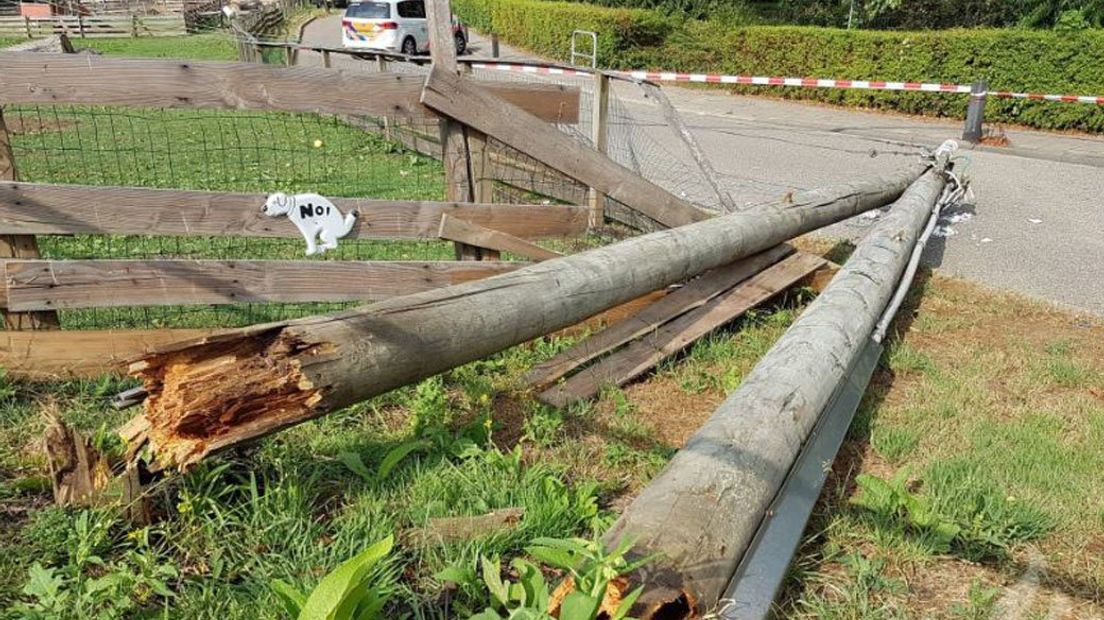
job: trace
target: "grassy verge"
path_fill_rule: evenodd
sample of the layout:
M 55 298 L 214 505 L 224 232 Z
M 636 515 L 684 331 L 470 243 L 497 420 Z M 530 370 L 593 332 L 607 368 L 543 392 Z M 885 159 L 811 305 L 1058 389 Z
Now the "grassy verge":
M 1032 570 L 1037 574 L 1042 586 L 1013 607 L 1027 617 L 1097 617 L 1104 609 L 1104 484 L 1096 473 L 1104 464 L 1104 350 L 1100 320 L 1076 316 L 1010 295 L 987 290 L 959 281 L 933 276 L 914 289 L 914 312 L 899 322 L 901 337 L 891 345 L 867 394 L 809 531 L 782 602 L 781 615 L 788 617 L 921 617 L 956 618 L 1003 617 L 1015 600 L 1008 592 Z M 907 506 L 916 499 L 938 517 L 932 521 Z M 880 495 L 883 486 L 896 486 L 896 498 Z
M 49 507 L 37 442 L 42 408 L 53 408 L 82 429 L 109 427 L 125 417 L 104 407 L 102 398 L 122 386 L 108 381 L 33 387 L 9 383 L 0 428 L 0 507 L 11 516 L 5 535 L 13 544 L 0 562 L 4 597 L 15 598 L 35 560 L 77 573 L 81 551 L 90 549 L 114 570 L 137 576 L 146 566 L 167 566 L 169 597 L 152 594 L 135 602 L 191 618 L 278 618 L 268 583 L 277 578 L 305 586 L 370 541 L 398 532 L 400 549 L 384 562 L 397 590 L 389 613 L 462 618 L 486 605 L 486 592 L 471 584 L 456 591 L 434 575 L 447 566 L 471 567 L 479 555 L 514 556 L 536 535 L 594 535 L 667 460 L 797 316 L 809 295 L 800 295 L 757 313 L 694 347 L 682 360 L 623 390 L 608 390 L 596 403 L 563 411 L 538 406 L 518 383 L 525 370 L 569 343 L 563 339 L 532 343 L 302 426 L 201 468 L 162 491 L 163 521 L 136 534 L 109 512 L 65 512 Z M 885 356 L 822 500 L 781 603 L 782 614 L 806 617 L 976 617 L 999 604 L 1005 586 L 1019 578 L 1031 558 L 1042 557 L 1042 585 L 1036 605 L 1047 607 L 1060 600 L 1086 610 L 1098 609 L 1104 581 L 1104 485 L 1096 474 L 1104 464 L 1098 445 L 1104 436 L 1104 325 L 1021 299 L 935 276 L 917 287 L 915 313 Z M 477 515 L 508 507 L 523 507 L 526 515 L 508 532 L 445 545 L 404 543 L 404 532 L 425 526 L 431 517 Z M 961 531 L 947 541 L 898 506 L 881 507 L 862 501 L 871 477 L 888 480 L 903 475 L 905 493 L 926 503 Z M 383 476 L 383 461 L 397 446 L 416 447 Z
M 330 9 L 310 6 L 300 9 L 288 17 L 285 24 L 284 33 L 286 40 L 298 41 L 301 28 L 313 19 L 319 19 L 334 14 Z

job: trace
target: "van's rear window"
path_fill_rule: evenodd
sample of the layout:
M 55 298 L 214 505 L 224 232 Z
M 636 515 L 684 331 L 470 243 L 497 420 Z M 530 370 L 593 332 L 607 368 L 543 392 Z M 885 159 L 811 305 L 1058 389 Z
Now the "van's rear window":
M 346 17 L 368 19 L 387 19 L 391 18 L 390 11 L 390 4 L 385 2 L 363 2 L 357 3 L 349 4 L 346 13 Z

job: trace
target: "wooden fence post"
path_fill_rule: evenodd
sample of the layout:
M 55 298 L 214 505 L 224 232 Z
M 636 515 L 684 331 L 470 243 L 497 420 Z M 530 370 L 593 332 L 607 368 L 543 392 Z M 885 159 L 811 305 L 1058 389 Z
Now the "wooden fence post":
M 605 155 L 608 149 L 609 93 L 610 83 L 609 76 L 602 72 L 596 70 L 594 74 L 594 91 L 591 114 L 592 132 L 592 141 L 596 150 Z M 604 224 L 605 194 L 596 188 L 590 188 L 589 195 L 590 216 L 589 223 L 590 228 L 594 229 Z
M 325 68 L 331 68 L 332 64 L 331 56 L 331 52 L 328 50 L 322 50 L 323 60 L 323 64 Z
M 31 20 L 29 16 L 24 16 L 25 27 L 26 33 L 28 39 L 33 39 L 32 31 L 31 26 Z
M 11 330 L 42 329 L 58 329 L 60 325 L 56 313 L 51 311 L 45 312 L 10 313 L 6 311 L 1 311 L 6 329 Z M 36 239 L 33 235 L 0 235 L 0 258 L 38 258 L 39 254 Z M 13 150 L 11 146 L 10 137 L 3 116 L 3 110 L 0 108 L 0 181 L 16 181 L 17 177 Z
M 447 200 L 457 202 L 472 202 L 475 198 L 475 181 L 473 177 L 472 159 L 469 143 L 470 135 L 467 127 L 452 119 L 444 118 L 440 121 Z M 450 2 L 446 0 L 428 0 L 426 4 L 433 71 L 440 70 L 455 74 L 459 71 L 453 34 Z M 483 256 L 480 248 L 461 243 L 455 243 L 457 260 L 480 260 Z
M 490 35 L 491 41 L 491 58 L 499 58 L 500 52 L 499 38 L 497 33 L 492 32 Z
M 132 17 L 131 30 L 131 34 L 132 38 L 138 38 L 139 34 L 139 29 L 138 27 L 139 23 L 139 19 L 136 13 Z
M 471 201 L 479 203 L 493 203 L 494 181 L 490 174 L 490 151 L 487 135 L 469 127 L 465 127 L 465 133 L 469 171 L 469 179 L 472 189 Z M 500 260 L 501 256 L 499 251 L 489 248 L 458 244 L 458 253 L 462 258 L 473 258 L 477 260 Z M 465 64 L 463 70 L 466 74 L 472 72 L 470 64 Z M 461 245 L 465 248 L 464 252 L 459 251 Z

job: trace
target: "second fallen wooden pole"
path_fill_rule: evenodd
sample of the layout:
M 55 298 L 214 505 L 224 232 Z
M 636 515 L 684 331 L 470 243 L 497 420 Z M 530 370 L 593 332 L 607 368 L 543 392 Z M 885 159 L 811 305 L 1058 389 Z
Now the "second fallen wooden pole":
M 609 546 L 626 537 L 637 541 L 636 553 L 657 553 L 663 558 L 645 574 L 635 576 L 646 589 L 638 603 L 641 618 L 695 618 L 716 606 L 742 555 L 818 417 L 866 343 L 896 289 L 920 232 L 941 196 L 945 182 L 942 170 L 932 170 L 914 183 L 864 239 L 834 279 L 663 470 L 629 505 L 607 535 Z

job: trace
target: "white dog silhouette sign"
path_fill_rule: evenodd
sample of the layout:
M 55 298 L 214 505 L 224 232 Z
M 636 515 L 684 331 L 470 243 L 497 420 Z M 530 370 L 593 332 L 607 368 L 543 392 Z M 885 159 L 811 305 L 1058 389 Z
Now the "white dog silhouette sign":
M 347 235 L 352 229 L 356 222 L 358 214 L 355 210 L 344 216 L 336 206 L 326 198 L 318 194 L 312 193 L 296 194 L 290 196 L 284 193 L 276 193 L 269 195 L 262 210 L 265 214 L 274 218 L 284 214 L 297 227 L 307 242 L 306 256 L 313 255 L 337 248 L 339 239 Z

